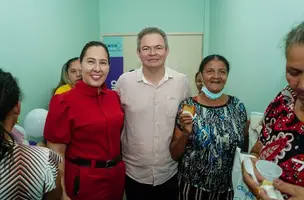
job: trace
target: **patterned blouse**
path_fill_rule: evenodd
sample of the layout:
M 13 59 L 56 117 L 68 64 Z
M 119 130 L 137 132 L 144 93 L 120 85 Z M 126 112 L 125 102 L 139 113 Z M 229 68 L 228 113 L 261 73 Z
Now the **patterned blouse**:
M 46 148 L 35 146 L 30 146 L 15 144 L 13 151 L 12 156 L 7 156 L 0 160 L 0 200 L 38 200 L 43 199 L 43 195 L 48 192 L 52 191 L 56 186 L 56 179 L 58 174 L 58 170 L 59 164 L 62 159 L 59 155 L 50 150 Z
M 263 128 L 260 135 L 260 140 L 264 146 L 260 155 L 261 159 L 269 160 L 274 162 L 282 168 L 283 172 L 281 179 L 292 184 L 304 186 L 304 123 L 299 120 L 295 114 L 295 107 L 296 95 L 290 87 L 285 87 L 270 104 L 266 110 L 263 122 Z
M 193 186 L 208 192 L 216 191 L 220 193 L 232 190 L 232 168 L 236 147 L 242 147 L 244 143 L 244 130 L 246 126 L 247 118 L 246 110 L 244 104 L 237 98 L 229 95 L 229 100 L 225 105 L 214 107 L 206 106 L 199 103 L 192 97 L 187 99 L 180 104 L 179 111 L 183 106 L 185 104 L 196 106 L 196 116 L 193 123 L 192 135 L 189 138 L 184 155 L 179 165 L 179 171 L 178 178 L 183 180 L 189 183 Z M 178 119 L 176 124 L 180 127 Z

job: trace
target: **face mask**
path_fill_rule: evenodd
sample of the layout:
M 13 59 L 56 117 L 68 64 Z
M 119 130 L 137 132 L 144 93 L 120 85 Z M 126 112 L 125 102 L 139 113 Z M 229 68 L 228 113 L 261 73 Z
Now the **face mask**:
M 201 90 L 203 92 L 204 92 L 205 95 L 209 98 L 213 100 L 215 100 L 222 96 L 224 92 L 223 90 L 218 93 L 213 93 L 208 90 L 204 85 Z

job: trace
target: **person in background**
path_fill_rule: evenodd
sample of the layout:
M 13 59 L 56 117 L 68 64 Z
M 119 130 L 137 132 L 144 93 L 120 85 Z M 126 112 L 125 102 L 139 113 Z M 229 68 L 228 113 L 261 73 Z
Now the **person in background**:
M 203 80 L 201 72 L 197 72 L 195 76 L 195 83 L 198 90 L 198 93 L 201 93 L 201 91 L 203 84 Z
M 61 161 L 60 156 L 54 152 L 46 148 L 29 146 L 16 143 L 13 136 L 11 134 L 12 129 L 16 123 L 21 109 L 20 104 L 21 92 L 16 79 L 11 74 L 0 69 L 0 140 L 0 200 L 24 199 L 39 200 L 45 199 L 50 200 L 60 200 L 62 192 L 60 182 L 60 176 L 58 168 Z
M 281 91 L 268 106 L 265 112 L 263 120 L 263 127 L 261 131 L 259 139 L 252 149 L 251 154 L 255 156 L 254 163 L 259 159 L 271 161 L 279 165 L 282 169 L 284 173 L 280 176 L 281 181 L 278 180 L 274 182 L 278 189 L 284 194 L 285 199 L 289 198 L 295 200 L 304 199 L 304 171 L 303 167 L 304 153 L 304 67 L 304 21 L 287 33 L 285 44 L 286 70 L 286 78 L 289 85 Z M 244 181 L 253 192 L 258 199 L 269 200 L 264 190 L 260 190 L 260 185 L 255 182 L 247 172 L 243 170 Z M 283 180 L 287 183 L 282 183 Z M 263 177 L 259 179 L 262 181 Z
M 228 76 L 230 68 L 228 61 L 222 55 L 208 55 L 200 64 L 199 70 L 203 78 L 203 83 L 202 92 L 197 96 L 189 98 L 181 102 L 177 117 L 175 131 L 170 146 L 171 155 L 174 160 L 180 161 L 178 177 L 179 183 L 179 200 L 201 200 L 205 199 L 214 200 L 218 199 L 225 200 L 233 200 L 232 169 L 235 152 L 237 147 L 244 149 L 248 149 L 244 144 L 248 138 L 245 134 L 247 119 L 246 109 L 243 103 L 236 97 L 228 95 L 223 92 Z M 188 114 L 182 113 L 185 105 L 193 108 L 195 114 L 193 114 L 194 118 Z
M 191 95 L 186 75 L 180 73 L 165 67 L 165 63 L 169 50 L 168 42 L 166 34 L 160 29 L 153 27 L 149 27 L 142 30 L 137 37 L 137 53 L 142 63 L 142 67 L 131 72 L 126 73 L 121 76 L 117 82 L 116 87 L 121 99 L 125 114 L 125 119 L 122 137 L 122 148 L 123 158 L 126 164 L 126 195 L 128 200 L 147 200 L 151 199 L 166 200 L 176 200 L 178 191 L 176 175 L 177 173 L 177 163 L 171 158 L 169 150 L 169 145 L 174 128 L 176 113 L 180 102 Z
M 68 91 L 75 86 L 76 82 L 81 79 L 81 67 L 80 62 L 78 57 L 76 57 L 69 60 L 63 65 L 61 73 L 61 77 L 60 82 L 59 82 L 57 87 L 54 90 L 54 95 L 59 94 L 61 94 Z
M 64 177 L 64 199 L 81 200 L 122 200 L 124 191 L 125 177 L 125 167 L 124 163 L 121 159 L 120 136 L 123 125 L 124 115 L 120 102 L 118 94 L 116 92 L 106 88 L 105 81 L 109 72 L 110 64 L 109 51 L 103 42 L 93 41 L 86 44 L 81 52 L 80 59 L 82 71 L 82 80 L 78 81 L 73 89 L 63 94 L 53 96 L 51 101 L 49 110 L 45 125 L 44 136 L 47 141 L 47 146 L 60 154 L 65 159 L 63 171 Z

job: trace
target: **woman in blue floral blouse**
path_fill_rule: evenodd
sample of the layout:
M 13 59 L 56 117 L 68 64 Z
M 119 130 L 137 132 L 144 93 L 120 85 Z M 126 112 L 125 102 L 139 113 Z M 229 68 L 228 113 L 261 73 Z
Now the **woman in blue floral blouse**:
M 172 158 L 180 162 L 178 175 L 179 183 L 179 200 L 195 200 L 210 199 L 233 200 L 232 175 L 232 169 L 234 156 L 236 147 L 246 148 L 245 131 L 247 120 L 246 110 L 244 104 L 236 97 L 224 94 L 223 90 L 227 80 L 229 71 L 229 63 L 223 56 L 217 55 L 210 55 L 203 60 L 199 70 L 202 74 L 203 82 L 202 92 L 197 96 L 188 98 L 180 104 L 175 131 L 170 146 L 170 150 Z M 194 118 L 188 114 L 182 113 L 184 104 L 192 107 L 195 111 Z

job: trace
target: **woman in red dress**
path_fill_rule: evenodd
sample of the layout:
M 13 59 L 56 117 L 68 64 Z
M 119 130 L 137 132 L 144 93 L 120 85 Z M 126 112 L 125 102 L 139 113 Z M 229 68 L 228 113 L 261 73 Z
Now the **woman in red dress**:
M 78 81 L 75 87 L 71 90 L 63 94 L 54 96 L 51 101 L 48 115 L 45 126 L 44 136 L 48 142 L 48 147 L 54 150 L 60 154 L 65 158 L 64 169 L 64 183 L 65 199 L 80 200 L 122 200 L 123 198 L 125 175 L 125 166 L 120 155 L 120 135 L 124 117 L 119 98 L 116 92 L 106 89 L 105 83 L 109 70 L 110 64 L 109 53 L 106 45 L 101 42 L 90 42 L 84 46 L 80 56 L 82 70 L 82 81 Z

